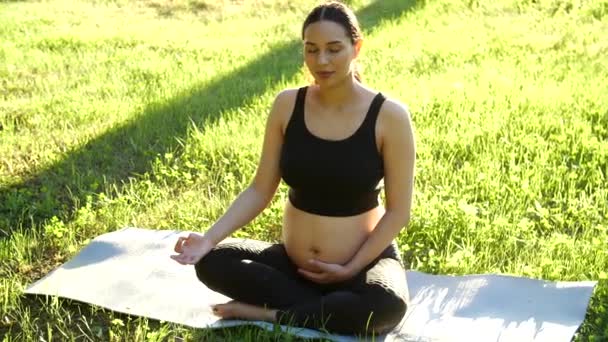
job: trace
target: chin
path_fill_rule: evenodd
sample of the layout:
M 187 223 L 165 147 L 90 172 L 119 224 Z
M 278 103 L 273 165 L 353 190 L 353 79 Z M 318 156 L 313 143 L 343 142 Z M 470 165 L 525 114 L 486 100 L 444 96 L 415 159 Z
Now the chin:
M 311 74 L 312 78 L 317 85 L 324 87 L 331 87 L 342 84 L 348 78 L 347 75 L 343 74 L 338 74 L 334 73 L 330 78 L 318 78 L 315 74 Z
M 325 80 L 316 80 L 316 84 L 324 88 L 332 88 L 340 85 L 344 83 L 344 81 L 343 79 L 339 80 L 333 79 L 327 79 Z

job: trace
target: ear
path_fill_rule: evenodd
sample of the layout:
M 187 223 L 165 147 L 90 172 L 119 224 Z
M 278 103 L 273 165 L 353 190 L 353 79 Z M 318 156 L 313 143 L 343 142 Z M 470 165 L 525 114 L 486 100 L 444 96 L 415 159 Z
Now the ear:
M 358 39 L 354 44 L 354 52 L 355 50 L 354 58 L 356 58 L 358 57 L 363 43 L 363 39 Z

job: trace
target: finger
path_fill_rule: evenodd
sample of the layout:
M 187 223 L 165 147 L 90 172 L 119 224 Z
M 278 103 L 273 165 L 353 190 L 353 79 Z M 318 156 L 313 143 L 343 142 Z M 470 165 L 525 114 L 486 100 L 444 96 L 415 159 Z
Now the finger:
M 175 245 L 174 250 L 174 251 L 178 253 L 182 253 L 183 251 L 182 246 L 185 240 L 187 240 L 187 238 L 185 237 L 179 237 L 178 240 Z
M 178 257 L 178 262 L 179 262 L 184 265 L 187 265 L 192 264 L 191 260 L 191 256 L 185 255 L 183 254 Z
M 171 255 L 170 258 L 183 265 L 185 265 L 185 264 L 182 259 L 181 256 L 182 255 Z
M 315 266 L 317 267 L 325 270 L 326 269 L 326 265 L 325 263 L 320 261 L 316 259 L 309 259 L 308 263 L 313 266 Z
M 196 262 L 196 258 L 194 256 L 191 256 L 187 257 L 185 261 L 189 264 L 195 264 Z
M 317 280 L 322 280 L 324 279 L 326 275 L 325 273 L 313 272 L 302 269 L 298 269 L 298 272 L 310 279 Z
M 189 233 L 187 240 L 188 243 L 195 240 L 199 237 L 199 234 L 193 233 Z
M 330 264 L 316 259 L 310 259 L 308 263 L 314 266 L 315 266 L 321 270 L 326 272 L 330 272 L 330 273 L 334 271 L 334 264 Z

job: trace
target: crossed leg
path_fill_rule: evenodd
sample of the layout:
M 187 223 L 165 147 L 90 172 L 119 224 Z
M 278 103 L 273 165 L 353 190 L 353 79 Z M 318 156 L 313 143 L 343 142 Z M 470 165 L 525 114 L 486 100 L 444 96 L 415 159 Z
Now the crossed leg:
M 282 244 L 273 244 L 255 240 L 221 243 L 195 265 L 197 277 L 211 289 L 234 299 L 235 301 L 215 306 L 215 313 L 221 317 L 273 321 L 303 327 L 326 330 L 333 333 L 356 334 L 382 333 L 398 324 L 405 313 L 407 297 L 407 288 L 404 271 L 394 245 L 386 249 L 380 257 L 354 278 L 343 283 L 327 285 L 320 285 L 304 279 L 297 272 L 297 267 L 290 260 Z

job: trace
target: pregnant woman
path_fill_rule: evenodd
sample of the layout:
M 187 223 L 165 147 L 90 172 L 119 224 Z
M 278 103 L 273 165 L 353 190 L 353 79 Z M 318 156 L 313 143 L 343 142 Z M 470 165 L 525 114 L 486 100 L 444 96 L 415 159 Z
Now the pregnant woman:
M 172 258 L 182 264 L 195 264 L 196 276 L 208 287 L 233 299 L 228 303 L 213 306 L 213 311 L 218 317 L 262 320 L 344 334 L 382 334 L 395 327 L 406 313 L 408 296 L 405 272 L 394 239 L 409 221 L 414 179 L 415 143 L 409 112 L 405 106 L 362 84 L 355 64 L 363 43 L 356 16 L 342 3 L 330 2 L 318 6 L 307 16 L 302 28 L 303 52 L 306 65 L 314 79 L 314 84 L 297 89 L 287 89 L 278 94 L 268 117 L 260 161 L 253 181 L 236 199 L 226 212 L 204 235 L 193 233 L 178 239 Z M 272 199 L 282 178 L 290 188 L 284 211 L 281 244 L 246 239 L 242 242 L 222 242 L 225 238 L 260 214 Z M 379 204 L 378 195 L 384 189 L 386 206 Z

